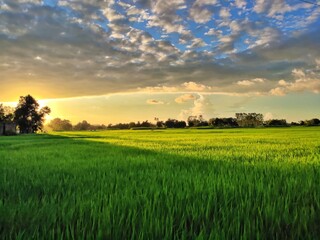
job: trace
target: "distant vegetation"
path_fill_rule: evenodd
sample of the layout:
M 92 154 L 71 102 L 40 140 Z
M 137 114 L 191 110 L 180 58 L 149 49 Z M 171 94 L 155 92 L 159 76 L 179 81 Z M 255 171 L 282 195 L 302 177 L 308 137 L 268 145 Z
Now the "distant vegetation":
M 202 115 L 196 116 L 189 116 L 186 121 L 170 118 L 164 121 L 160 121 L 157 117 L 154 122 L 144 121 L 103 125 L 105 124 L 97 125 L 91 124 L 85 120 L 73 125 L 70 120 L 57 118 L 53 119 L 46 125 L 50 130 L 57 131 L 73 131 L 89 130 L 93 131 L 97 130 L 114 129 L 141 129 L 164 128 L 180 128 L 193 127 L 197 128 L 201 127 L 216 128 L 258 127 L 278 127 L 301 126 L 320 126 L 320 121 L 318 118 L 297 122 L 288 123 L 285 119 L 272 119 L 264 121 L 262 113 L 236 113 L 234 118 L 230 117 L 226 118 L 212 118 L 208 120 L 204 119 Z M 0 104 L 0 124 L 11 123 L 16 124 L 21 134 L 22 133 L 34 133 L 43 130 L 43 125 L 45 118 L 45 116 L 51 112 L 50 108 L 44 107 L 40 109 L 39 104 L 32 96 L 28 95 L 26 96 L 21 96 L 18 104 L 16 108 L 9 107 L 2 104 Z
M 230 117 L 228 118 L 212 118 L 207 121 L 201 116 L 190 116 L 187 121 L 182 121 L 175 119 L 170 118 L 165 121 L 159 121 L 157 118 L 155 123 L 149 122 L 148 120 L 140 122 L 121 123 L 115 124 L 103 125 L 93 125 L 84 120 L 80 122 L 73 126 L 70 121 L 65 119 L 56 118 L 50 121 L 47 125 L 51 130 L 56 131 L 68 131 L 75 130 L 73 131 L 86 130 L 93 131 L 97 130 L 101 130 L 134 129 L 132 130 L 141 129 L 152 129 L 159 128 L 164 129 L 193 127 L 194 128 L 231 128 L 248 127 L 252 128 L 257 127 L 279 127 L 302 126 L 320 126 L 320 120 L 316 118 L 310 120 L 302 121 L 298 123 L 294 122 L 289 123 L 284 119 L 273 119 L 265 121 L 263 119 L 263 115 L 255 113 L 237 113 L 235 118 Z

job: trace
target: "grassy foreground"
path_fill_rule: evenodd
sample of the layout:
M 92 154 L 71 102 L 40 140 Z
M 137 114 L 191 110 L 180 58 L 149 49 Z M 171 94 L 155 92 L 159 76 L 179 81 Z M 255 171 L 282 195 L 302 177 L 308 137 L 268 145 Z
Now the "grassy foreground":
M 0 239 L 318 239 L 320 235 L 320 128 L 308 128 L 209 130 L 184 130 L 77 132 L 64 132 L 47 135 L 0 137 Z

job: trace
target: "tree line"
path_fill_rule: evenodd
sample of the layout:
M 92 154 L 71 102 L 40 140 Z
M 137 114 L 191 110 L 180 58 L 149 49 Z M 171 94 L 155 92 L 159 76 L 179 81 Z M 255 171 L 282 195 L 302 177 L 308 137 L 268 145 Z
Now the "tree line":
M 84 120 L 74 125 L 68 120 L 57 118 L 51 120 L 47 126 L 54 131 L 90 130 L 92 131 L 96 130 L 129 129 L 144 129 L 167 128 L 187 128 L 185 127 L 204 128 L 209 127 L 216 128 L 225 128 L 254 127 L 279 127 L 302 126 L 320 126 L 320 120 L 316 118 L 308 120 L 297 122 L 293 122 L 289 123 L 284 119 L 273 119 L 265 121 L 263 119 L 263 115 L 259 113 L 236 113 L 235 118 L 230 117 L 228 118 L 212 118 L 208 120 L 208 121 L 204 119 L 202 115 L 198 116 L 189 116 L 187 121 L 183 121 L 175 119 L 170 118 L 165 121 L 161 121 L 157 118 L 155 118 L 155 123 L 149 122 L 148 120 L 140 122 L 140 121 L 137 122 L 121 123 L 105 125 L 93 125 Z
M 278 127 L 301 126 L 320 126 L 320 121 L 317 117 L 309 120 L 288 123 L 285 119 L 272 119 L 265 121 L 261 113 L 236 113 L 235 117 L 221 118 L 211 118 L 208 120 L 204 119 L 203 115 L 195 116 L 189 116 L 187 121 L 183 121 L 171 118 L 161 122 L 157 117 L 154 123 L 148 121 L 123 123 L 104 125 L 93 125 L 84 120 L 74 125 L 69 120 L 65 119 L 56 118 L 50 121 L 47 125 L 52 131 L 69 131 L 92 130 L 119 129 L 133 129 L 166 128 L 179 128 L 194 127 L 199 128 L 203 127 L 224 128 L 249 127 Z M 50 108 L 46 106 L 41 108 L 39 103 L 30 95 L 25 96 L 21 96 L 19 100 L 18 105 L 14 108 L 0 104 L 0 124 L 16 124 L 20 133 L 33 133 L 43 131 L 45 116 L 51 113 Z
M 75 130 L 73 131 L 92 130 L 104 130 L 108 127 L 103 124 L 101 125 L 93 125 L 84 120 L 80 122 L 75 125 L 71 125 L 73 124 L 69 120 L 57 118 L 56 118 L 52 120 L 46 125 L 50 130 L 57 131 L 70 131 Z

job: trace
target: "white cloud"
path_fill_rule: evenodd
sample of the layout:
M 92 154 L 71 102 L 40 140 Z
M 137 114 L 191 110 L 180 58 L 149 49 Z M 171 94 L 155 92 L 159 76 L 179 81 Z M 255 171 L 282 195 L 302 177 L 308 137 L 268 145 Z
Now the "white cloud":
M 12 10 L 7 4 L 3 3 L 0 5 L 0 11 L 8 11 Z
M 231 30 L 233 34 L 237 34 L 242 30 L 240 25 L 237 21 L 233 20 L 232 22 L 231 20 L 230 26 L 229 24 Z
M 210 28 L 205 34 L 205 35 L 212 36 L 217 35 L 221 35 L 222 33 L 222 31 L 221 30 L 217 30 L 213 28 Z
M 147 27 L 159 27 L 163 29 L 166 33 L 174 33 L 174 32 L 182 34 L 189 34 L 189 31 L 185 29 L 185 27 L 180 23 L 178 23 L 182 20 L 176 15 L 172 17 L 168 18 L 163 18 L 156 15 L 153 15 L 148 18 L 148 22 Z
M 242 8 L 246 6 L 247 2 L 246 4 L 246 0 L 235 0 L 235 4 L 238 8 Z
M 318 94 L 320 93 L 320 75 L 315 73 L 316 72 L 311 71 L 307 74 L 301 69 L 293 69 L 292 74 L 295 78 L 295 80 L 291 82 L 281 80 L 278 82 L 278 86 L 275 88 L 270 90 L 270 94 L 273 95 L 283 96 L 291 92 L 302 92 L 306 91 Z
M 124 20 L 125 18 L 126 17 L 122 15 L 117 12 L 113 9 L 109 7 L 108 7 L 104 9 L 103 8 L 102 12 L 107 19 L 111 22 L 117 21 L 120 20 Z
M 175 92 L 179 90 L 175 87 L 163 86 L 157 86 L 155 87 L 148 87 L 140 88 L 140 86 L 137 90 L 140 92 L 151 92 L 149 93 L 154 92 Z
M 254 44 L 251 45 L 250 48 L 256 47 L 257 46 L 266 45 L 268 46 L 270 42 L 275 42 L 279 39 L 280 35 L 280 33 L 277 29 L 269 27 L 266 27 L 266 28 L 256 31 L 251 31 L 251 35 L 257 38 L 257 39 Z
M 268 112 L 264 114 L 264 120 L 270 120 L 274 118 L 273 114 L 270 112 Z
M 260 0 L 256 0 L 256 4 L 254 6 L 253 10 L 258 13 L 262 13 L 263 12 L 267 9 L 268 5 L 268 2 L 270 1 Z
M 123 39 L 124 37 L 124 35 L 120 33 L 114 32 L 112 32 L 110 36 L 110 38 Z
M 196 0 L 194 4 L 197 5 L 201 6 L 208 5 L 213 5 L 217 4 L 218 1 L 216 0 Z
M 194 4 L 191 8 L 189 13 L 191 18 L 197 23 L 206 23 L 211 20 L 212 12 L 210 11 L 206 8 L 204 8 L 196 4 Z
M 43 59 L 39 56 L 37 56 L 33 59 L 36 60 L 41 61 Z
M 193 103 L 193 105 L 190 109 L 182 110 L 181 111 L 179 115 L 179 118 L 186 120 L 189 116 L 197 116 L 201 115 L 205 118 L 212 116 L 214 109 L 213 110 L 213 105 L 210 100 L 210 99 L 204 96 L 205 95 L 198 94 L 198 98 L 195 99 Z
M 242 80 L 237 82 L 238 85 L 243 86 L 251 86 L 256 84 L 257 83 L 261 83 L 265 82 L 265 79 L 259 78 L 254 78 L 256 79 L 248 80 Z
M 175 102 L 180 103 L 184 103 L 188 101 L 196 99 L 196 97 L 192 94 L 185 94 L 183 95 L 182 95 L 176 98 L 175 101 Z
M 320 69 L 320 58 L 316 58 L 318 59 L 315 59 L 316 67 L 318 69 Z
M 193 82 L 186 82 L 181 85 L 184 86 L 186 90 L 198 91 L 202 91 L 207 89 L 211 89 L 211 87 L 201 84 L 200 84 Z
M 241 80 L 243 81 L 238 81 L 237 84 L 243 86 L 250 86 L 254 84 L 255 83 L 249 80 Z
M 253 9 L 255 12 L 260 13 L 266 13 L 268 17 L 273 18 L 280 20 L 282 20 L 284 16 L 285 13 L 294 11 L 303 8 L 308 8 L 312 7 L 312 4 L 307 4 L 299 2 L 297 2 L 294 4 L 289 4 L 284 0 L 267 0 L 269 1 L 261 0 L 256 0 L 256 3 Z
M 320 93 L 320 78 L 316 79 L 308 78 L 304 78 L 306 79 L 299 79 L 287 86 L 287 91 L 292 92 L 298 92 L 309 91 L 317 94 Z
M 195 38 L 192 40 L 192 44 L 187 47 L 189 48 L 194 48 L 203 47 L 207 45 L 201 38 Z
M 270 90 L 270 94 L 273 95 L 278 96 L 282 96 L 286 95 L 287 92 L 285 88 L 281 87 L 277 87 L 275 88 Z
M 292 70 L 292 75 L 297 78 L 304 78 L 305 76 L 305 74 L 303 70 L 301 69 L 296 69 L 296 68 Z
M 284 80 L 279 80 L 278 83 L 279 86 L 286 86 L 289 84 Z
M 220 11 L 220 17 L 225 18 L 229 18 L 231 15 L 230 10 L 227 8 L 222 8 Z

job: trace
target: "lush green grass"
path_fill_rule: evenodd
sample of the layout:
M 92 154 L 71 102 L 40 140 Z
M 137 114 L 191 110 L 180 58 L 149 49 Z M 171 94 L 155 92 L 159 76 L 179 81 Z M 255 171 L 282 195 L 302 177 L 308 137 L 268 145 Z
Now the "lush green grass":
M 0 239 L 73 239 L 265 239 L 318 239 L 320 235 L 320 128 L 271 129 L 180 130 L 77 132 L 57 133 L 53 135 L 44 135 L 0 137 Z

